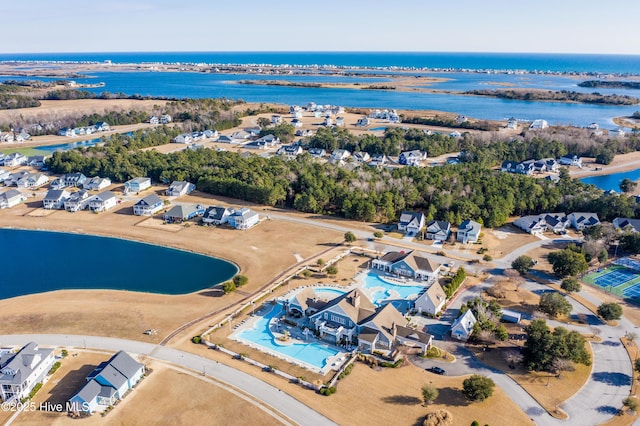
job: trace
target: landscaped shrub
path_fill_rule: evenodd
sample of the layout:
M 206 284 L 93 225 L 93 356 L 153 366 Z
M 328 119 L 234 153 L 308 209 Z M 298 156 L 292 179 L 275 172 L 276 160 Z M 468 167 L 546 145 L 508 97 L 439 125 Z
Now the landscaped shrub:
M 195 336 L 193 336 L 191 340 L 192 340 L 192 343 L 197 344 L 203 343 L 202 342 L 202 337 L 199 335 Z
M 54 374 L 57 370 L 58 369 L 60 368 L 61 364 L 59 361 L 55 363 L 54 363 L 48 374 L 50 375 Z

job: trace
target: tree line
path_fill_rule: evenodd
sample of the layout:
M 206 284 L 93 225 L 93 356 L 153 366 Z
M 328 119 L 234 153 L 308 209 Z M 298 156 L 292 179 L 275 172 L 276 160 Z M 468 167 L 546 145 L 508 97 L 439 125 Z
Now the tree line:
M 603 95 L 597 92 L 591 93 L 585 93 L 563 90 L 559 91 L 541 90 L 494 90 L 487 89 L 483 90 L 475 90 L 464 92 L 466 94 L 480 96 L 489 96 L 504 99 L 534 101 L 567 101 L 585 103 L 589 103 L 613 105 L 634 105 L 640 103 L 640 99 L 626 95 Z

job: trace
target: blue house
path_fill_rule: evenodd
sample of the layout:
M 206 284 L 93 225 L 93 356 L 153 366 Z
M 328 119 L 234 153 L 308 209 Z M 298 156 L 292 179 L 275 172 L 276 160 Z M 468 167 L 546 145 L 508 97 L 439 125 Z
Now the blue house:
M 204 207 L 201 205 L 192 205 L 176 205 L 163 215 L 164 221 L 170 223 L 178 223 L 189 220 L 197 216 L 204 216 Z
M 124 190 L 125 194 L 130 193 L 137 193 L 143 191 L 151 186 L 151 179 L 147 177 L 137 177 L 124 183 Z
M 145 368 L 144 364 L 139 363 L 124 351 L 120 351 L 109 360 L 98 365 L 86 379 L 86 384 L 68 401 L 72 411 L 78 413 L 82 412 L 91 413 L 98 411 L 102 411 L 113 404 L 124 396 L 126 392 L 133 388 L 140 380 L 145 372 Z
M 151 216 L 163 208 L 164 203 L 155 193 L 147 196 L 138 201 L 133 207 L 134 215 L 143 216 Z

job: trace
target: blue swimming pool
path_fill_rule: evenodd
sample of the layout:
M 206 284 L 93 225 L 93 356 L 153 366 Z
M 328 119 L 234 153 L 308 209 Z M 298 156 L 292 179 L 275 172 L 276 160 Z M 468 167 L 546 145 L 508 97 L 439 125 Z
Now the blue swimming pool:
M 384 127 L 377 127 L 369 129 L 369 130 L 374 131 L 385 131 L 386 129 L 386 127 L 382 126 Z
M 283 355 L 287 356 L 321 370 L 327 365 L 327 359 L 340 353 L 339 351 L 325 344 L 316 342 L 287 344 L 285 345 L 278 343 L 273 334 L 269 328 L 269 323 L 272 318 L 282 315 L 283 306 L 277 303 L 269 313 L 257 320 L 253 328 L 240 331 L 237 335 L 238 338 L 246 340 L 262 347 L 270 351 L 274 351 Z
M 373 290 L 370 292 L 372 301 L 375 305 L 379 305 L 383 302 L 389 300 L 403 300 L 412 299 L 418 296 L 421 291 L 424 290 L 425 286 L 415 285 L 405 285 L 393 284 L 382 279 L 375 273 L 370 273 L 365 276 L 364 281 L 365 283 L 363 288 Z

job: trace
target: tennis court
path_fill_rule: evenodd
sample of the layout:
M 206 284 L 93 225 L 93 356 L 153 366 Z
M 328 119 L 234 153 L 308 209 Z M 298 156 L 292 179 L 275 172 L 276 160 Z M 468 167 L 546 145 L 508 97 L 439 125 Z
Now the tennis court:
M 623 293 L 624 297 L 636 299 L 640 299 L 640 286 L 638 285 L 634 285 L 632 286 L 627 288 L 623 290 Z
M 617 287 L 622 285 L 638 277 L 638 275 L 631 270 L 624 268 L 620 268 L 622 269 L 613 270 L 595 278 L 594 281 L 595 284 L 602 287 Z

